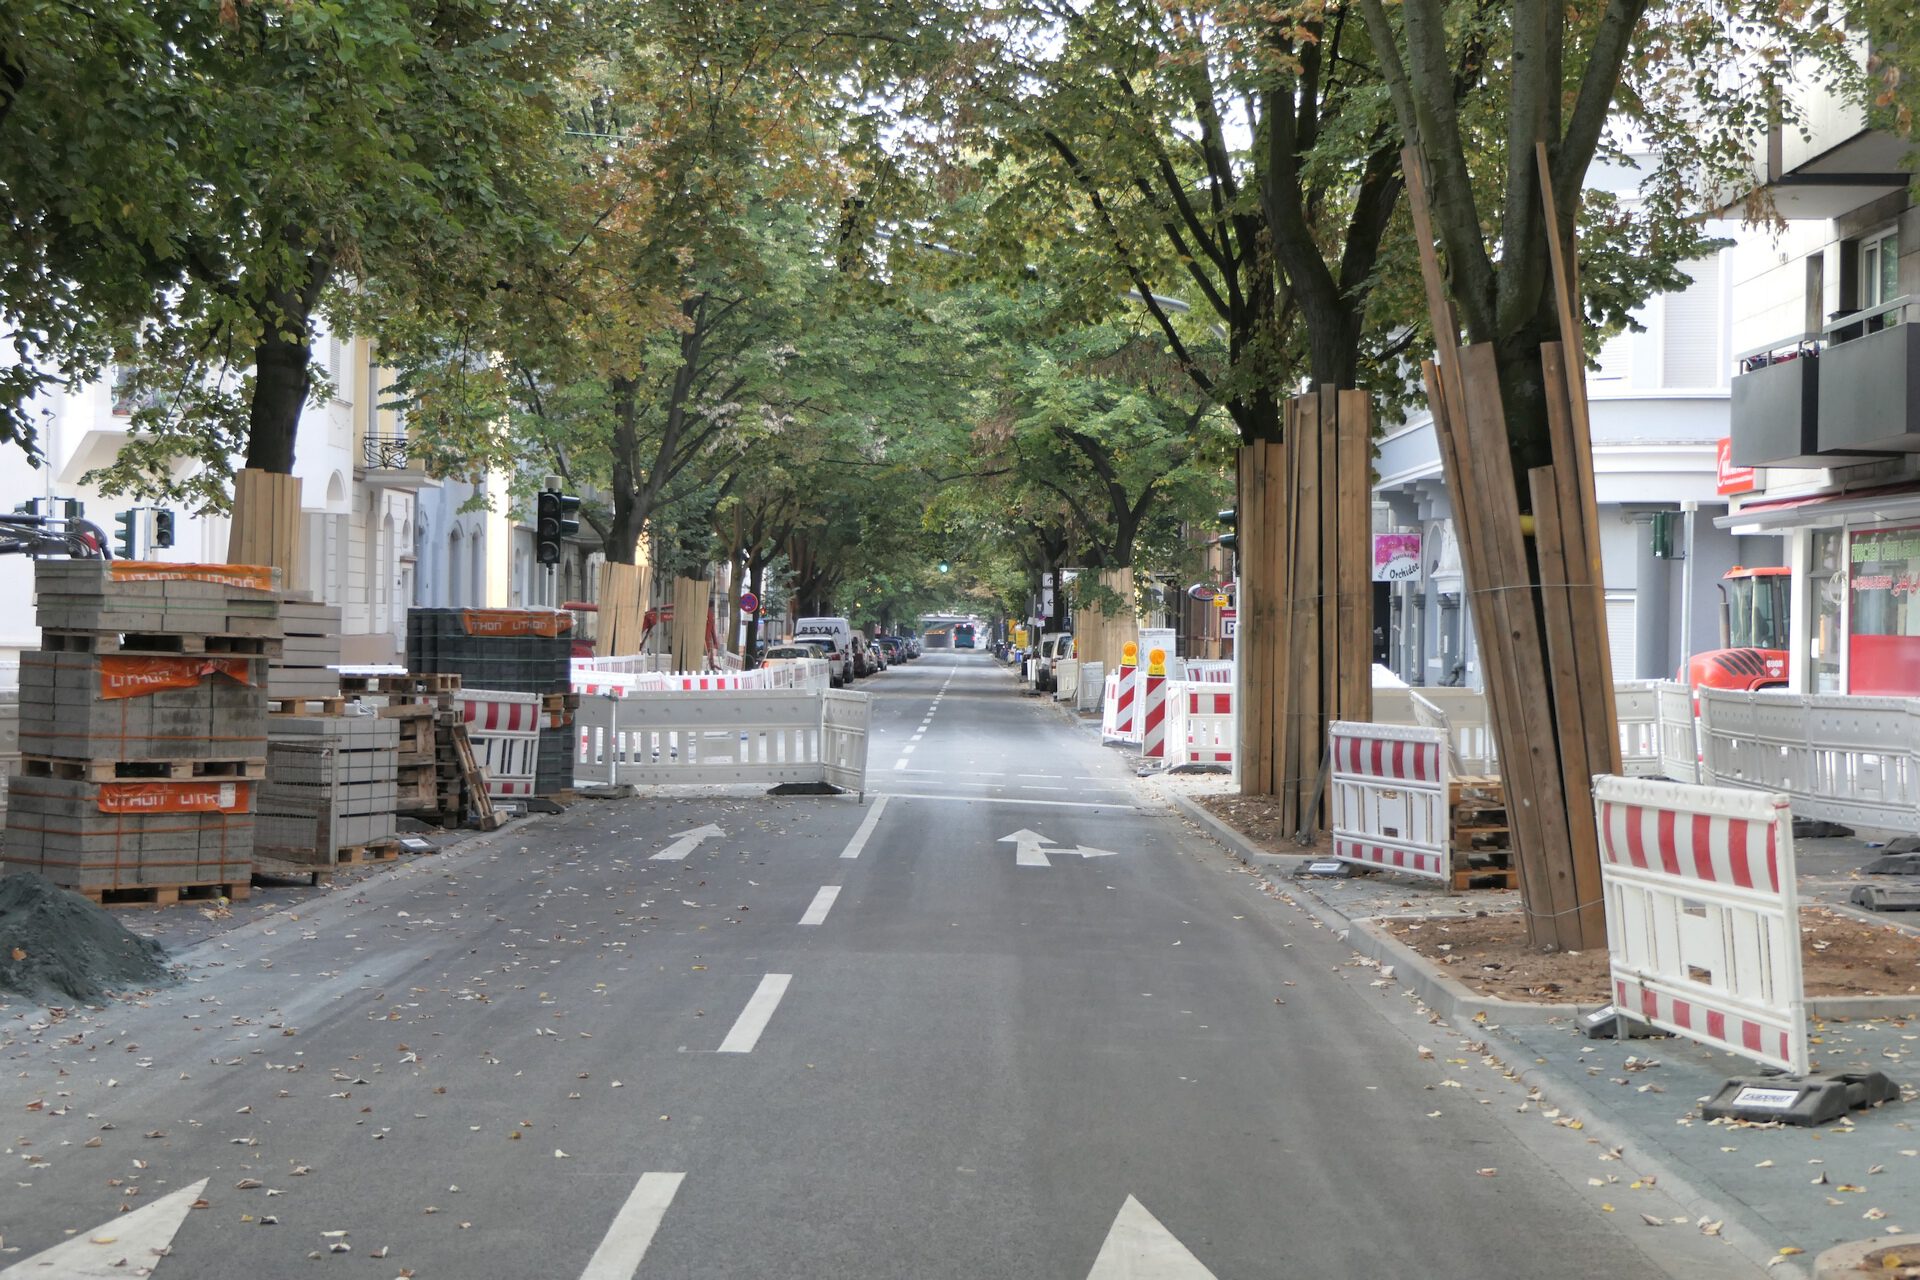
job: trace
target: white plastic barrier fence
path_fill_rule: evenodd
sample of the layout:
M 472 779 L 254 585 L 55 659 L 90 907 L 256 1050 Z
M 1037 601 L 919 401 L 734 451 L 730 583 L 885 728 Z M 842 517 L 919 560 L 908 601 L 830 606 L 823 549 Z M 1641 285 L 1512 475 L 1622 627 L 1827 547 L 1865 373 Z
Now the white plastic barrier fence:
M 1701 748 L 1704 780 L 1709 784 L 1781 792 L 1789 796 L 1797 816 L 1920 834 L 1920 699 L 1833 695 L 1799 695 L 1769 691 L 1749 692 L 1703 689 L 1699 691 Z
M 1166 688 L 1166 755 L 1163 763 L 1168 769 L 1187 765 L 1231 765 L 1233 758 L 1235 725 L 1233 688 L 1229 685 L 1184 681 L 1169 683 Z
M 577 714 L 578 739 L 574 770 L 576 782 L 643 785 L 828 782 L 864 793 L 870 706 L 867 694 L 841 691 L 745 691 L 647 693 L 643 696 L 583 698 Z
M 1144 681 L 1144 668 L 1123 666 L 1106 676 L 1102 726 L 1103 741 L 1139 745 L 1142 740 L 1142 717 L 1139 713 L 1139 697 Z
M 1698 726 L 1693 694 L 1689 686 L 1678 682 L 1664 681 L 1657 684 L 1657 729 L 1659 737 L 1659 775 L 1674 781 L 1696 783 L 1702 780 Z
M 1333 856 L 1341 861 L 1447 881 L 1449 868 L 1448 737 L 1442 729 L 1336 721 L 1330 725 L 1329 820 L 1333 838 Z
M 1669 782 L 1601 776 L 1593 783 L 1615 1007 L 1665 1030 L 1805 1076 L 1809 1051 L 1795 885 L 1791 816 L 1786 795 Z
M 689 692 L 786 689 L 825 690 L 831 684 L 829 664 L 823 659 L 809 659 L 768 668 L 730 672 L 621 671 L 628 659 L 573 659 L 572 691 L 582 694 L 624 694 L 639 691 L 685 691 Z
M 1615 683 L 1616 719 L 1620 742 L 1622 773 L 1627 776 L 1656 776 L 1661 774 L 1661 735 L 1659 715 L 1658 681 Z
M 1104 664 L 1099 662 L 1081 662 L 1078 680 L 1076 711 L 1089 711 L 1098 708 L 1105 689 L 1105 679 Z
M 1234 663 L 1230 660 L 1187 660 L 1184 665 L 1183 680 L 1193 683 L 1232 685 L 1235 680 Z
M 488 796 L 500 799 L 527 798 L 534 794 L 538 760 L 538 740 L 542 718 L 540 694 L 464 689 L 458 693 L 460 711 L 477 760 L 486 774 Z
M 1484 694 L 1477 690 L 1447 687 L 1426 687 L 1408 690 L 1374 690 L 1376 723 L 1395 723 L 1381 720 L 1381 703 L 1396 707 L 1404 697 L 1407 717 L 1397 722 L 1445 731 L 1451 749 L 1450 767 L 1457 773 L 1479 775 L 1498 775 L 1499 769 L 1493 731 Z
M 863 801 L 868 757 L 870 713 L 869 697 L 865 694 L 823 688 L 820 692 L 822 699 L 822 752 L 825 781 L 844 790 L 855 791 Z
M 1063 658 L 1055 662 L 1053 700 L 1059 701 L 1077 702 L 1080 678 L 1081 664 L 1077 659 Z

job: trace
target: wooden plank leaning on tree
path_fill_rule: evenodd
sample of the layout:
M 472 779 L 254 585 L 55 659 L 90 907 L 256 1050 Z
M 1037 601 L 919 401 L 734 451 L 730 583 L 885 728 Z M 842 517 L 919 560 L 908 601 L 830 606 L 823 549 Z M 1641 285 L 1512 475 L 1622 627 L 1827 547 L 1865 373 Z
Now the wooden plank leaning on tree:
M 1257 440 L 1240 449 L 1238 507 L 1241 542 L 1239 566 L 1240 634 L 1235 644 L 1241 667 L 1240 748 L 1240 784 L 1242 795 L 1274 795 L 1268 758 L 1273 746 L 1270 702 L 1274 695 L 1267 656 L 1278 614 L 1277 602 L 1265 588 L 1266 559 L 1261 544 L 1269 517 L 1265 508 L 1267 455 Z
M 1473 616 L 1483 638 L 1490 633 L 1499 636 L 1499 666 L 1485 669 L 1490 701 L 1503 726 L 1500 753 L 1511 822 L 1528 894 L 1530 938 L 1542 942 L 1563 910 L 1572 906 L 1570 877 L 1555 875 L 1555 847 L 1564 837 L 1566 800 L 1559 785 L 1558 752 L 1550 706 L 1539 696 L 1549 690 L 1534 611 L 1534 593 L 1524 549 L 1493 348 L 1487 343 L 1463 348 L 1460 361 L 1468 417 L 1456 453 L 1473 459 L 1467 473 L 1473 486 L 1465 527 L 1476 526 L 1489 576 L 1483 585 L 1469 587 L 1470 598 L 1480 603 Z
M 1571 483 L 1578 502 L 1586 563 L 1601 617 L 1596 636 L 1602 662 L 1599 690 L 1611 743 L 1604 758 L 1611 763 L 1604 772 L 1620 772 L 1616 698 L 1611 676 L 1610 640 L 1604 624 L 1603 569 L 1597 512 L 1597 492 L 1593 461 L 1590 414 L 1586 390 L 1583 327 L 1575 302 L 1581 297 L 1577 253 L 1562 240 L 1545 141 L 1535 141 L 1535 153 L 1561 337 L 1562 358 L 1569 361 L 1565 373 L 1568 404 L 1570 408 L 1568 454 L 1562 455 L 1560 439 L 1553 440 L 1556 465 L 1563 468 L 1571 461 L 1573 469 L 1559 479 L 1563 495 Z
M 1590 924 L 1589 913 L 1600 913 L 1597 923 L 1604 929 L 1603 903 L 1599 883 L 1597 833 L 1591 815 L 1591 780 L 1596 766 L 1591 749 L 1589 717 L 1604 711 L 1585 694 L 1594 682 L 1582 668 L 1583 647 L 1573 603 L 1590 585 L 1576 580 L 1579 566 L 1570 563 L 1566 537 L 1570 525 L 1577 526 L 1577 507 L 1563 507 L 1556 467 L 1548 466 L 1530 470 L 1542 607 L 1551 670 L 1554 710 L 1558 722 L 1561 753 L 1561 786 L 1567 798 L 1569 863 L 1567 869 L 1572 902 L 1555 910 L 1571 910 Z
M 1341 650 L 1339 574 L 1340 549 L 1347 539 L 1339 521 L 1344 507 L 1340 448 L 1342 433 L 1337 390 L 1329 384 L 1318 388 L 1318 405 L 1321 425 L 1317 578 L 1312 585 L 1318 600 L 1319 622 L 1320 683 L 1314 692 L 1310 750 L 1302 753 L 1303 815 L 1311 811 L 1323 758 L 1328 746 L 1325 725 L 1338 714 L 1340 670 L 1350 660 Z
M 1339 543 L 1339 577 L 1341 600 L 1341 631 L 1342 691 L 1333 713 L 1337 718 L 1358 721 L 1372 720 L 1372 639 L 1371 536 L 1372 400 L 1363 390 L 1340 391 L 1340 449 L 1342 484 L 1342 506 L 1338 523 L 1346 535 Z
M 1285 829 L 1297 829 L 1305 818 L 1320 748 L 1318 710 L 1322 660 L 1321 637 L 1321 559 L 1322 503 L 1321 463 L 1324 441 L 1319 399 L 1311 394 L 1295 398 L 1289 453 L 1294 460 L 1295 481 L 1289 495 L 1293 509 L 1289 523 L 1295 540 L 1282 561 L 1290 578 L 1287 594 L 1292 603 L 1293 624 L 1288 639 L 1289 672 L 1282 674 L 1286 689 L 1284 739 L 1289 744 L 1281 781 L 1289 800 L 1281 809 Z

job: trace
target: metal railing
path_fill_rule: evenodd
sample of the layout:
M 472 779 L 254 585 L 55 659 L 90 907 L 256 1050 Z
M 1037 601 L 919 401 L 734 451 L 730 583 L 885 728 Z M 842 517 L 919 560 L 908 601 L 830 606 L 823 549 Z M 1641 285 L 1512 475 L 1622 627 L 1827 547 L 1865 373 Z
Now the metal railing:
M 408 467 L 411 456 L 409 439 L 404 435 L 375 434 L 369 433 L 363 439 L 363 463 L 367 469 L 390 470 L 400 470 Z

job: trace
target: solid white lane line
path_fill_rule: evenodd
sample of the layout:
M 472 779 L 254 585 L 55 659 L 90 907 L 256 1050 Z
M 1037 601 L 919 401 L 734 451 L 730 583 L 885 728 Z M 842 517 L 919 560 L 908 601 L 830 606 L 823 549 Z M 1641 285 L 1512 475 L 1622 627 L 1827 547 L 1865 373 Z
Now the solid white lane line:
M 1062 779 L 1062 775 L 1045 775 L 1023 774 L 1017 774 L 1012 776 L 1023 778 L 1051 781 Z
M 877 825 L 886 807 L 887 799 L 884 795 L 875 800 L 862 823 L 840 855 L 841 859 L 854 859 L 859 857 Z M 894 767 L 901 768 L 905 761 Z
M 785 993 L 791 980 L 791 974 L 765 974 L 758 987 L 716 1052 L 723 1053 L 747 1053 L 752 1051 Z
M 581 1275 L 580 1280 L 633 1280 L 656 1232 L 684 1177 L 684 1172 L 649 1172 L 642 1175 Z
M 1038 786 L 1027 784 L 1017 788 L 1024 791 L 1035 791 L 1033 790 L 1054 792 L 1065 791 L 1072 791 L 1074 788 L 1063 786 Z
M 836 900 L 841 886 L 822 886 L 797 924 L 804 926 L 816 926 L 822 924 L 826 916 Z

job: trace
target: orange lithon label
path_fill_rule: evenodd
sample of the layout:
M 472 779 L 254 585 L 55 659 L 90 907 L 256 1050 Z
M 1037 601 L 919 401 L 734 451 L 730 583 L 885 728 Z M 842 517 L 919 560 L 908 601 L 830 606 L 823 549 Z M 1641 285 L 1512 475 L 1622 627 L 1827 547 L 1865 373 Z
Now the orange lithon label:
M 100 659 L 100 697 L 105 700 L 139 697 L 160 691 L 197 687 L 207 676 L 222 675 L 244 684 L 254 684 L 251 664 L 246 658 L 185 656 L 145 657 L 102 655 Z
M 192 580 L 268 591 L 277 590 L 276 569 L 270 566 L 218 564 L 176 564 L 159 562 L 115 560 L 108 563 L 110 577 L 117 580 Z
M 571 631 L 574 620 L 570 613 L 548 611 L 467 609 L 462 612 L 463 628 L 468 635 L 495 637 L 529 636 L 556 637 Z
M 185 781 L 136 781 L 101 783 L 96 806 L 101 812 L 129 814 L 218 812 L 228 814 L 245 814 L 250 808 L 249 784 L 245 782 L 189 780 Z

